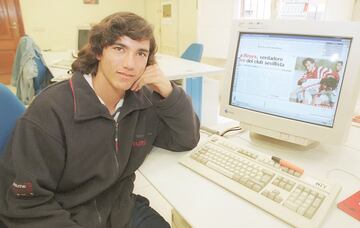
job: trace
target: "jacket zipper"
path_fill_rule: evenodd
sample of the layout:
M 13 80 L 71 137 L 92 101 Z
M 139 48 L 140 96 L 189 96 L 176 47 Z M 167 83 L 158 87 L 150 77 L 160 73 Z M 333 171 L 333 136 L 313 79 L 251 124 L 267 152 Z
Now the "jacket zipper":
M 97 206 L 97 202 L 95 198 L 94 205 L 95 203 L 95 208 L 98 218 L 99 224 L 102 224 L 102 218 Z
M 114 156 L 116 163 L 116 167 L 118 170 L 119 166 L 118 160 L 117 158 L 117 154 L 119 149 L 118 140 L 118 122 L 116 122 L 115 125 L 115 135 L 114 139 L 115 143 L 115 149 Z

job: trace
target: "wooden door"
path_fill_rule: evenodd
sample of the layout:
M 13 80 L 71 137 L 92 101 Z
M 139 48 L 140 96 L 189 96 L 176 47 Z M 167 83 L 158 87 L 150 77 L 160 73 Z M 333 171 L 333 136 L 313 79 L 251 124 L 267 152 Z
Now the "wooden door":
M 20 9 L 19 0 L 0 0 L 0 83 L 10 84 L 12 66 L 16 51 L 16 48 L 20 37 L 24 35 L 24 29 Z

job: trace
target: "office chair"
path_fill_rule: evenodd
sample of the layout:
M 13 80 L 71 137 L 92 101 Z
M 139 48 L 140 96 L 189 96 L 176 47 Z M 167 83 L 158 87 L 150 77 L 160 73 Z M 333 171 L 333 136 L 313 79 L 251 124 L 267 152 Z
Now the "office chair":
M 203 45 L 199 43 L 192 43 L 184 52 L 181 56 L 181 58 L 198 62 L 200 62 L 202 56 L 203 50 Z
M 24 105 L 11 91 L 11 90 L 4 85 L 0 83 L 0 105 L 1 109 L 0 114 L 0 157 L 3 150 L 8 140 L 10 135 L 11 135 L 12 131 L 15 126 L 16 120 L 22 115 L 25 110 L 25 106 Z
M 193 107 L 199 118 L 201 121 L 201 112 L 202 88 L 203 80 L 201 76 L 199 77 L 190 78 L 186 79 L 186 92 L 188 95 L 192 97 Z M 181 56 L 181 58 L 198 62 L 200 62 L 202 56 L 203 50 L 203 45 L 199 43 L 192 43 L 184 52 Z

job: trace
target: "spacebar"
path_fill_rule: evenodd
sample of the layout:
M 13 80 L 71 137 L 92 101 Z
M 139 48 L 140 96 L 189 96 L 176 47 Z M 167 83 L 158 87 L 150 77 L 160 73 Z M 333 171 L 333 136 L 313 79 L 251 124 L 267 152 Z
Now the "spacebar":
M 206 164 L 209 168 L 213 169 L 218 172 L 230 178 L 231 180 L 233 177 L 233 173 L 230 171 L 229 171 L 222 167 L 210 161 L 209 160 Z

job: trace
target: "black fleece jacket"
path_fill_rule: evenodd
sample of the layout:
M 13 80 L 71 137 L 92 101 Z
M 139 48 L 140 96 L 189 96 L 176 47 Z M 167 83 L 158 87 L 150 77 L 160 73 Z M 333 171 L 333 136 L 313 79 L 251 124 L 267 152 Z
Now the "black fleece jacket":
M 43 91 L 33 102 L 21 119 L 19 119 L 10 141 L 5 149 L 5 154 L 0 160 L 0 219 L 11 228 L 30 228 L 39 227 L 43 228 L 108 227 L 130 227 L 134 202 L 133 189 L 134 173 L 154 146 L 174 151 L 185 151 L 195 147 L 199 139 L 199 121 L 194 112 L 190 101 L 182 89 L 173 85 L 173 92 L 164 100 L 156 93 L 144 88 L 138 92 L 127 91 L 116 122 L 81 74 L 75 73 L 70 80 L 54 84 Z

